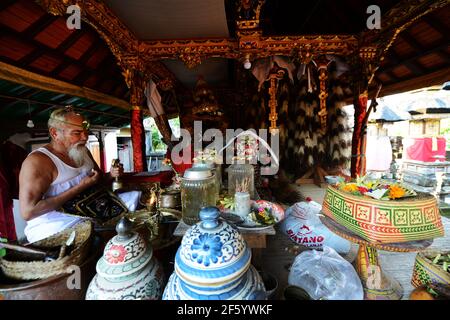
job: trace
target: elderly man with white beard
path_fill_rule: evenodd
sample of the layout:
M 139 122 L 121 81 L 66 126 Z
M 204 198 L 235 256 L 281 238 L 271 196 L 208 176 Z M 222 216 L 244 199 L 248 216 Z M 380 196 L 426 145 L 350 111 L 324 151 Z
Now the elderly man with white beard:
M 79 114 L 75 112 L 70 108 L 64 108 L 53 111 L 48 121 L 49 133 L 51 139 L 50 143 L 30 153 L 23 163 L 19 178 L 19 199 L 21 214 L 27 222 L 25 234 L 29 242 L 38 241 L 72 226 L 80 222 L 81 218 L 68 215 L 57 210 L 66 202 L 101 180 L 101 172 L 94 160 L 86 145 L 88 138 L 88 122 Z M 109 175 L 112 178 L 122 175 L 123 168 L 111 168 Z

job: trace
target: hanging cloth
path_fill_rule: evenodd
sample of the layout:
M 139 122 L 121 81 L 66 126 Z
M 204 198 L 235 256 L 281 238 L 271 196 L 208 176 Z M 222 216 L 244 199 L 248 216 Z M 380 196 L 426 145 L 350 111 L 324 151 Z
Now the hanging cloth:
M 157 126 L 161 134 L 162 134 L 163 142 L 171 149 L 173 145 L 171 141 L 172 131 L 168 121 L 167 115 L 165 114 L 163 106 L 161 97 L 159 93 L 156 85 L 153 80 L 150 79 L 145 89 L 144 93 L 147 99 L 147 105 L 149 109 L 151 115 L 154 119 Z

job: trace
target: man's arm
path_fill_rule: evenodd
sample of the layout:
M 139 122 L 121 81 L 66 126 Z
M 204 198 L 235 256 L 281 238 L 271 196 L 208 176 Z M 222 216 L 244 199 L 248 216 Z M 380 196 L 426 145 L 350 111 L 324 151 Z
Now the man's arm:
M 64 192 L 54 197 L 43 199 L 42 198 L 45 193 L 49 188 L 54 179 L 53 175 L 56 169 L 51 161 L 44 155 L 37 153 L 33 153 L 23 162 L 19 177 L 19 199 L 21 214 L 24 220 L 28 221 L 53 210 L 59 209 L 64 203 L 72 198 L 76 195 L 97 182 L 99 178 L 99 172 L 94 172 L 92 176 L 86 177 L 81 180 L 79 184 Z

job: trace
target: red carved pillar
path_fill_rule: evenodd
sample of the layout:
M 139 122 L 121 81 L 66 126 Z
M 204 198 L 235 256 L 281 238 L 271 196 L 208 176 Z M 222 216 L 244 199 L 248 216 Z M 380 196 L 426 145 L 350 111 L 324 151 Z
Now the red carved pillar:
M 364 131 L 365 127 L 364 120 L 366 116 L 368 99 L 367 90 L 354 98 L 354 106 L 355 110 L 354 119 L 354 126 L 352 142 L 351 174 L 354 179 L 358 175 L 365 175 L 365 142 L 366 136 Z
M 147 164 L 145 150 L 145 133 L 143 125 L 143 118 L 142 107 L 144 100 L 144 83 L 142 75 L 138 71 L 132 70 L 130 74 L 129 82 L 130 86 L 130 101 L 132 106 L 131 117 L 131 135 L 133 150 L 133 157 L 134 171 L 137 172 L 147 171 Z
M 369 85 L 377 68 L 375 61 L 377 51 L 376 47 L 364 46 L 359 49 L 358 55 L 353 59 L 353 83 L 354 99 L 353 99 L 355 111 L 354 118 L 354 126 L 352 142 L 351 175 L 354 179 L 358 175 L 363 176 L 366 172 L 366 160 L 365 156 L 366 140 L 366 132 L 368 116 L 368 93 Z

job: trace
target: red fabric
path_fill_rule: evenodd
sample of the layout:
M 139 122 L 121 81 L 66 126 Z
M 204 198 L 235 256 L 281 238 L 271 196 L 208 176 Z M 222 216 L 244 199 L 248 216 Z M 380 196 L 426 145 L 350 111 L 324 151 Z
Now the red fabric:
M 405 139 L 404 145 L 406 150 L 405 155 L 405 159 L 409 160 L 413 160 L 426 162 L 445 161 L 446 151 L 446 139 L 442 137 L 437 138 L 437 148 L 433 152 L 433 142 L 431 137 L 424 137 L 422 138 L 411 138 Z M 439 158 L 440 155 L 443 158 Z M 437 158 L 434 156 L 438 156 Z
M 141 109 L 132 109 L 131 126 L 131 134 L 133 149 L 133 156 L 134 172 L 141 172 L 146 171 L 146 163 L 144 155 L 144 141 L 145 136 L 143 124 L 142 113 Z
M 185 163 L 177 164 L 172 161 L 171 154 L 171 150 L 168 149 L 168 150 L 165 157 L 171 160 L 172 164 L 172 166 L 175 170 L 180 176 L 184 176 L 183 175 L 186 169 L 188 169 L 192 167 L 194 155 L 193 154 L 191 145 L 190 145 L 188 146 L 187 146 L 186 150 L 189 150 L 190 154 L 190 163 Z M 184 154 L 182 150 L 180 153 L 181 158 Z
M 4 173 L 4 168 L 0 168 L 0 238 L 5 238 L 9 241 L 13 241 L 17 240 L 17 236 L 16 236 L 14 219 L 13 212 L 13 201 L 11 195 L 9 191 L 10 187 Z
M 0 145 L 0 150 L 1 160 L 3 164 L 4 168 L 3 172 L 8 182 L 10 189 L 10 194 L 13 199 L 18 199 L 19 189 L 19 175 L 22 163 L 28 155 L 26 151 L 21 147 L 9 141 L 6 141 Z

